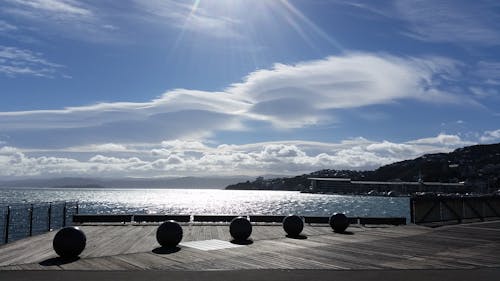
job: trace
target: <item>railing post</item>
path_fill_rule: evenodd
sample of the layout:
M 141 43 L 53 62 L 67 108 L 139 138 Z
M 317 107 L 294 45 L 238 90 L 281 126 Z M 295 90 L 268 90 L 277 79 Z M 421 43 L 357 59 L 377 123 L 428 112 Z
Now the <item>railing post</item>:
M 50 231 L 51 224 L 51 220 L 52 206 L 52 202 L 49 203 L 48 212 L 48 231 Z
M 76 209 L 75 214 L 79 214 L 79 204 L 77 203 L 79 203 L 77 200 L 76 205 Z
M 33 224 L 32 226 L 33 222 L 33 208 L 34 208 L 33 204 L 31 204 L 29 210 L 29 236 L 32 236 Z
M 4 241 L 6 245 L 8 243 L 9 233 L 10 216 L 11 208 L 10 206 L 7 206 L 7 210 L 5 226 L 5 237 Z
M 414 198 L 412 195 L 410 198 L 410 222 L 415 223 L 414 204 Z
M 66 210 L 67 212 L 66 202 L 64 202 L 63 209 L 63 220 L 62 227 L 65 227 L 66 225 Z

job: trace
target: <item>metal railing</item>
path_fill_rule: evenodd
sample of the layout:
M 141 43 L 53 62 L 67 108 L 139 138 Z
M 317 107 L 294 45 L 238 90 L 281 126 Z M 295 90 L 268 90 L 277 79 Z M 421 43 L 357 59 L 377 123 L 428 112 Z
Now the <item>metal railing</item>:
M 4 244 L 30 236 L 36 235 L 72 224 L 73 219 L 73 215 L 78 213 L 78 202 L 50 202 L 48 203 L 36 203 L 30 204 L 26 203 L 6 205 L 0 206 L 0 244 Z

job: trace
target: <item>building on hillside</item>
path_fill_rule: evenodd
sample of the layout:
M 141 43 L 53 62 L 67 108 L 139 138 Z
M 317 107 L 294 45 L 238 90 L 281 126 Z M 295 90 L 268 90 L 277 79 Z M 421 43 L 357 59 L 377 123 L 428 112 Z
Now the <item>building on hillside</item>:
M 376 194 L 394 192 L 400 194 L 410 194 L 418 192 L 454 193 L 469 193 L 474 191 L 473 186 L 462 183 L 419 182 L 405 182 L 401 181 L 397 182 L 367 181 L 353 181 L 348 178 L 309 178 L 311 181 L 311 185 L 308 191 L 314 193 L 327 193 L 350 194 L 363 194 L 374 193 Z

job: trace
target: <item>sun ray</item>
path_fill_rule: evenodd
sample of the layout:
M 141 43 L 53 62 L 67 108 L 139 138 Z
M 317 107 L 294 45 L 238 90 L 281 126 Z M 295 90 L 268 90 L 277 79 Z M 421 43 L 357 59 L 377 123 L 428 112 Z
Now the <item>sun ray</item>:
M 198 8 L 201 1 L 202 0 L 195 0 L 191 8 L 189 16 L 187 17 L 188 19 L 195 13 Z
M 171 48 L 170 47 L 169 57 L 173 55 L 178 46 L 183 39 L 186 31 L 186 27 L 189 23 L 190 19 L 194 16 L 200 4 L 201 0 L 194 0 L 193 4 L 189 10 L 189 13 L 185 18 L 179 33 L 174 42 Z
M 339 50 L 343 50 L 343 47 L 338 42 L 319 27 L 306 16 L 299 10 L 294 6 L 286 0 L 280 0 L 280 3 L 294 16 L 319 36 L 328 42 L 333 46 Z M 294 21 L 293 17 L 287 16 L 286 18 L 289 23 L 299 34 L 302 37 L 307 41 L 308 36 L 304 35 L 306 34 L 301 26 L 300 22 Z M 311 45 L 311 42 L 306 42 L 310 45 Z

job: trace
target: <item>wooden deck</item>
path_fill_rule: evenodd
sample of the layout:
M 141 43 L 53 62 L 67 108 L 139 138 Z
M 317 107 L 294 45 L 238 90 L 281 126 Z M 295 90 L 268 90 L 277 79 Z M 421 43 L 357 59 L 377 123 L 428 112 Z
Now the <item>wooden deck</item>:
M 493 267 L 500 267 L 500 221 L 492 221 L 433 228 L 412 225 L 404 226 L 379 226 L 373 227 L 351 226 L 346 234 L 333 233 L 330 227 L 306 225 L 303 239 L 286 238 L 280 225 L 258 225 L 253 227 L 252 244 L 237 247 L 223 248 L 230 239 L 228 224 L 183 224 L 184 234 L 183 243 L 177 251 L 161 251 L 155 239 L 156 225 L 85 225 L 81 227 L 87 236 L 87 246 L 80 259 L 70 262 L 63 262 L 57 258 L 52 249 L 53 232 L 17 241 L 0 247 L 0 270 L 200 270 L 273 269 L 467 269 Z M 189 241 L 196 241 L 202 245 L 222 245 L 223 249 L 205 250 L 196 247 Z

